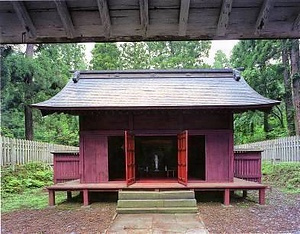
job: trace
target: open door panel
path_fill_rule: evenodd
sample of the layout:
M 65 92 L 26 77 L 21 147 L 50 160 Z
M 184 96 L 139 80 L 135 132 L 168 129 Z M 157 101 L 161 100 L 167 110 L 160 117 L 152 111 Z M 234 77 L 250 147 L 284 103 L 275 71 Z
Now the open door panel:
M 188 179 L 188 132 L 187 130 L 179 134 L 178 135 L 178 182 L 184 185 L 187 185 Z
M 135 142 L 134 135 L 130 133 L 127 131 L 125 131 L 125 148 L 126 174 L 126 181 L 128 187 L 130 185 L 136 182 L 135 174 Z

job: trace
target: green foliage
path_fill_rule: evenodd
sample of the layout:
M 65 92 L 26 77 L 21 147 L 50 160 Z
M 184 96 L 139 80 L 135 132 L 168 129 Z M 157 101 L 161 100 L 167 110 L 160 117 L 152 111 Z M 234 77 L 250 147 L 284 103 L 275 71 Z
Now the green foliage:
M 274 185 L 283 189 L 283 191 L 290 193 L 300 193 L 300 163 L 298 162 L 290 162 L 276 163 L 266 162 L 266 161 L 262 163 L 262 168 L 263 178 L 264 182 L 266 182 Z
M 230 67 L 230 63 L 229 60 L 224 52 L 220 50 L 217 50 L 214 57 L 214 61 L 213 68 L 223 68 Z
M 210 49 L 211 43 L 210 41 L 162 41 L 160 42 L 146 42 L 126 43 L 122 43 L 120 46 L 121 53 L 120 62 L 122 69 L 149 69 L 151 68 L 158 69 L 191 68 L 201 68 L 208 67 L 208 65 L 204 63 L 204 58 L 207 57 Z
M 41 163 L 33 162 L 23 165 L 19 165 L 1 168 L 2 179 L 1 182 L 2 192 L 4 195 L 8 193 L 21 193 L 29 189 L 36 188 L 40 188 L 48 185 L 52 183 L 53 179 L 53 173 L 52 168 L 48 165 Z
M 94 49 L 93 47 L 92 53 L 91 68 L 94 70 L 115 70 L 120 68 L 120 52 L 118 48 L 116 43 L 96 43 Z
M 231 60 L 233 67 L 244 67 L 243 76 L 251 87 L 260 94 L 271 99 L 280 100 L 284 99 L 285 92 L 283 80 L 281 59 L 279 59 L 281 55 L 281 41 L 275 40 L 245 40 L 239 42 L 233 49 Z M 288 135 L 285 107 L 284 102 L 280 105 L 272 109 L 270 113 L 250 112 L 235 115 L 234 119 L 235 135 L 235 143 L 238 144 L 282 137 Z
M 76 44 L 50 44 L 42 45 L 37 46 L 33 58 L 24 57 L 25 55 L 12 47 L 0 46 L 1 50 L 6 52 L 2 55 L 1 64 L 1 104 L 2 108 L 1 129 L 1 135 L 23 139 L 25 134 L 24 125 L 24 106 L 30 104 L 40 102 L 49 99 L 60 91 L 66 84 L 71 76 L 70 70 L 82 70 L 86 68 L 86 62 L 84 59 L 84 46 Z M 78 145 L 78 122 L 76 117 L 65 115 L 52 115 L 47 117 L 46 123 L 44 123 L 40 112 L 33 109 L 34 124 L 35 140 L 64 144 L 74 145 Z M 33 83 L 28 85 L 28 77 L 33 77 Z
M 208 67 L 208 65 L 204 63 L 204 58 L 207 57 L 210 49 L 211 43 L 210 41 L 166 41 L 164 42 L 129 42 L 117 44 L 118 43 L 97 43 L 92 52 L 92 56 L 91 65 L 93 69 L 100 69 L 104 70 L 115 69 L 159 69 L 182 68 L 199 68 Z

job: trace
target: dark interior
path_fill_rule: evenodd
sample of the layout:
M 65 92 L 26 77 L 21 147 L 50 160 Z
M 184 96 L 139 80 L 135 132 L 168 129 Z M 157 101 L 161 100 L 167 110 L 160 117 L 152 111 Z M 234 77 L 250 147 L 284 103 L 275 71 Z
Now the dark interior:
M 148 137 L 135 137 L 136 179 L 177 179 L 177 168 L 178 164 L 177 149 L 177 136 L 154 136 Z M 205 180 L 205 136 L 189 136 L 188 145 L 188 179 L 193 180 Z M 109 159 L 108 163 L 109 167 L 109 180 L 125 180 L 126 175 L 125 166 L 124 137 L 122 136 L 112 136 L 108 138 L 108 155 Z
M 188 145 L 188 179 L 201 180 L 205 180 L 205 136 L 200 135 L 202 136 L 189 136 Z
M 125 162 L 124 141 L 124 137 L 122 136 L 111 136 L 113 137 L 108 137 L 108 156 L 109 176 L 109 180 L 125 180 L 126 173 L 125 170 Z
M 177 179 L 177 136 L 153 136 L 149 137 L 135 137 L 136 157 L 136 175 L 137 179 L 149 179 L 153 178 L 158 179 L 158 178 L 165 179 Z

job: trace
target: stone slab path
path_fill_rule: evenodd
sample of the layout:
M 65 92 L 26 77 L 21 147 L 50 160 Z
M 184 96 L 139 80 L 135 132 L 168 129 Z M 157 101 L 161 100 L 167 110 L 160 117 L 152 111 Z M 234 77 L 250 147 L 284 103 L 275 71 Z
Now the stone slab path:
M 197 214 L 118 214 L 111 226 L 106 233 L 111 234 L 135 234 L 139 233 L 142 234 L 178 233 L 193 234 L 191 233 L 203 234 L 207 234 L 208 232 Z

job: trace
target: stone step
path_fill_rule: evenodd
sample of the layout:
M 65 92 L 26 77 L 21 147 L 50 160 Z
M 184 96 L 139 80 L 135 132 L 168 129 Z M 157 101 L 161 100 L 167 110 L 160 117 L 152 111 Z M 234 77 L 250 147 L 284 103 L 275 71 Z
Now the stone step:
M 196 199 L 167 199 L 169 200 L 164 199 L 160 199 L 152 200 L 154 199 L 148 200 L 142 200 L 138 199 L 140 200 L 118 200 L 118 207 L 121 208 L 143 208 L 168 207 L 195 207 L 197 203 L 196 204 Z
M 121 208 L 117 207 L 117 209 L 116 209 L 119 214 L 131 214 L 150 213 L 197 213 L 198 211 L 197 207 L 161 207 L 143 208 Z
M 122 190 L 124 191 L 119 191 L 119 200 L 142 200 L 161 199 L 195 199 L 195 195 L 194 191 L 190 190 L 170 191 L 158 191 L 160 192 L 152 191 L 126 191 Z

